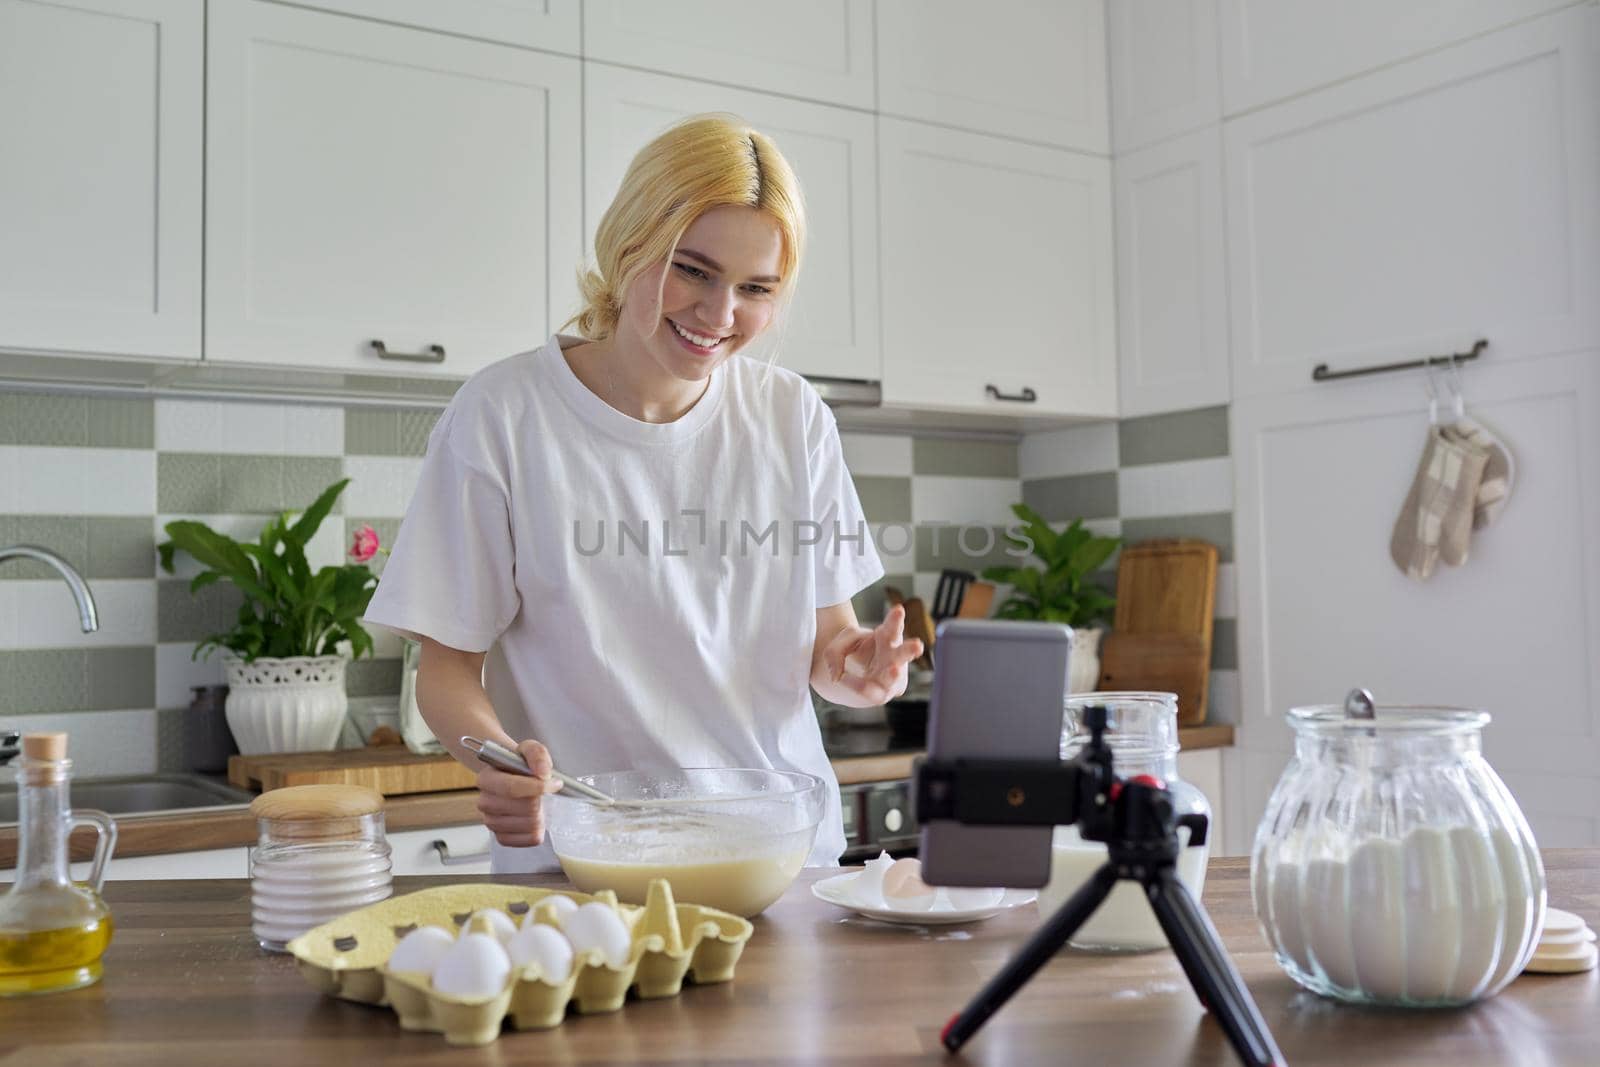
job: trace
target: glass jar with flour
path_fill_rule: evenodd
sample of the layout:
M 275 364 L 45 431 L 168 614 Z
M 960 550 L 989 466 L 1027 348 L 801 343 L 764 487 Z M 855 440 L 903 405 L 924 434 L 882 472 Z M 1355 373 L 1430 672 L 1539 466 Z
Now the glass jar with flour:
M 1196 813 L 1211 817 L 1211 805 L 1200 789 L 1178 777 L 1177 697 L 1170 693 L 1104 693 L 1077 694 L 1066 699 L 1060 756 L 1070 760 L 1090 739 L 1081 714 L 1084 708 L 1101 704 L 1107 708 L 1109 725 L 1104 737 L 1113 754 L 1115 774 L 1125 779 L 1146 773 L 1163 779 L 1172 795 L 1176 815 Z M 1122 880 L 1068 942 L 1074 947 L 1106 952 L 1139 952 L 1165 948 L 1169 943 L 1138 883 Z M 1074 826 L 1057 826 L 1054 831 L 1050 880 L 1039 892 L 1038 909 L 1042 918 L 1053 914 L 1108 858 L 1105 844 L 1083 840 Z M 1209 845 L 1182 849 L 1177 865 L 1178 876 L 1198 901 L 1202 893 Z M 1186 846 L 1189 830 L 1180 827 L 1179 837 Z
M 1273 791 L 1255 837 L 1251 866 L 1253 905 L 1279 963 L 1294 981 L 1319 994 L 1346 1001 L 1412 1007 L 1457 1006 L 1495 993 L 1519 973 L 1536 945 L 1545 906 L 1544 872 L 1530 829 L 1508 789 L 1482 756 L 1481 734 L 1490 717 L 1482 711 L 1439 707 L 1377 707 L 1358 689 L 1344 705 L 1294 708 L 1287 717 L 1296 734 L 1295 753 Z

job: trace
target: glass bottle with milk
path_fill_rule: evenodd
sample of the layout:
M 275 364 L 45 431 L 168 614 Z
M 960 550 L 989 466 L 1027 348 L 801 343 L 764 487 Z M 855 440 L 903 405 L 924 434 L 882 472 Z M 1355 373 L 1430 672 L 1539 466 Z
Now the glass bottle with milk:
M 1108 708 L 1110 724 L 1104 737 L 1113 752 L 1115 772 L 1124 779 L 1143 774 L 1155 775 L 1167 783 L 1177 815 L 1196 813 L 1211 817 L 1210 803 L 1197 787 L 1178 778 L 1177 697 L 1170 693 L 1087 693 L 1066 698 L 1060 756 L 1063 760 L 1075 756 L 1090 737 L 1083 725 L 1082 709 L 1100 704 Z M 1168 941 L 1138 883 L 1122 880 L 1068 942 L 1074 947 L 1107 952 L 1138 952 L 1166 948 Z M 1050 881 L 1039 893 L 1038 906 L 1041 919 L 1053 914 L 1108 858 L 1106 845 L 1082 840 L 1074 826 L 1058 826 L 1054 831 Z M 1182 849 L 1177 865 L 1178 877 L 1198 900 L 1203 888 L 1209 845 Z M 1179 836 L 1186 846 L 1189 831 L 1180 827 Z

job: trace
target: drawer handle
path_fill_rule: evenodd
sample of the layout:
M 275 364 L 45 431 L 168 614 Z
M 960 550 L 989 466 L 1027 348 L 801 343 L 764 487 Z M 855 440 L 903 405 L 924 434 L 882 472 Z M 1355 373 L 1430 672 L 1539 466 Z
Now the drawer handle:
M 463 865 L 480 862 L 491 858 L 491 852 L 487 849 L 477 852 L 452 856 L 447 842 L 442 839 L 436 839 L 430 842 L 430 846 L 437 854 L 442 865 L 449 866 Z
M 1017 394 L 1005 394 L 993 384 L 988 384 L 985 388 L 986 394 L 993 399 L 1029 403 L 1037 401 L 1037 393 L 1030 387 L 1024 386 L 1021 392 Z
M 431 363 L 441 363 L 445 360 L 446 354 L 443 346 L 436 344 L 428 346 L 426 352 L 416 353 L 390 352 L 383 341 L 374 339 L 369 343 L 380 359 L 412 362 Z

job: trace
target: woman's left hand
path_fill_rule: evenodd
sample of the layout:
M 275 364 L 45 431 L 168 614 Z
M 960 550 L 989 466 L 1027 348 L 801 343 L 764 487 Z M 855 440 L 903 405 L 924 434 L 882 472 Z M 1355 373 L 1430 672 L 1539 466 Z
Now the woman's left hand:
M 886 702 L 904 693 L 908 682 L 907 665 L 923 653 L 923 643 L 919 638 L 904 638 L 904 606 L 894 605 L 876 628 L 844 627 L 829 643 L 824 652 L 823 661 L 830 680 L 860 696 L 867 706 Z

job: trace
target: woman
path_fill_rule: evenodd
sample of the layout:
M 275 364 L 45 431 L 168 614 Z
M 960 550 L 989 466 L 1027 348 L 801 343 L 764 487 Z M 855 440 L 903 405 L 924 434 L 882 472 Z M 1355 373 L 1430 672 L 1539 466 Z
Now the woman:
M 843 458 L 833 416 L 803 377 L 740 354 L 774 325 L 791 301 L 804 241 L 804 211 L 796 176 L 771 140 L 728 116 L 684 120 L 636 156 L 596 233 L 595 270 L 583 273 L 578 332 L 487 368 L 465 383 L 433 430 L 420 481 L 365 619 L 422 641 L 418 705 L 437 737 L 478 774 L 479 810 L 494 836 L 492 868 L 498 872 L 556 869 L 543 833 L 540 797 L 560 787 L 549 775 L 553 757 L 567 773 L 688 766 L 754 766 L 809 772 L 827 781 L 829 802 L 809 864 L 833 865 L 845 845 L 836 789 L 807 686 L 839 705 L 870 706 L 901 694 L 921 642 L 902 638 L 904 612 L 897 606 L 875 630 L 859 625 L 849 599 L 883 574 Z M 512 776 L 483 765 L 458 745 L 463 734 L 493 739 L 521 750 L 537 777 Z

